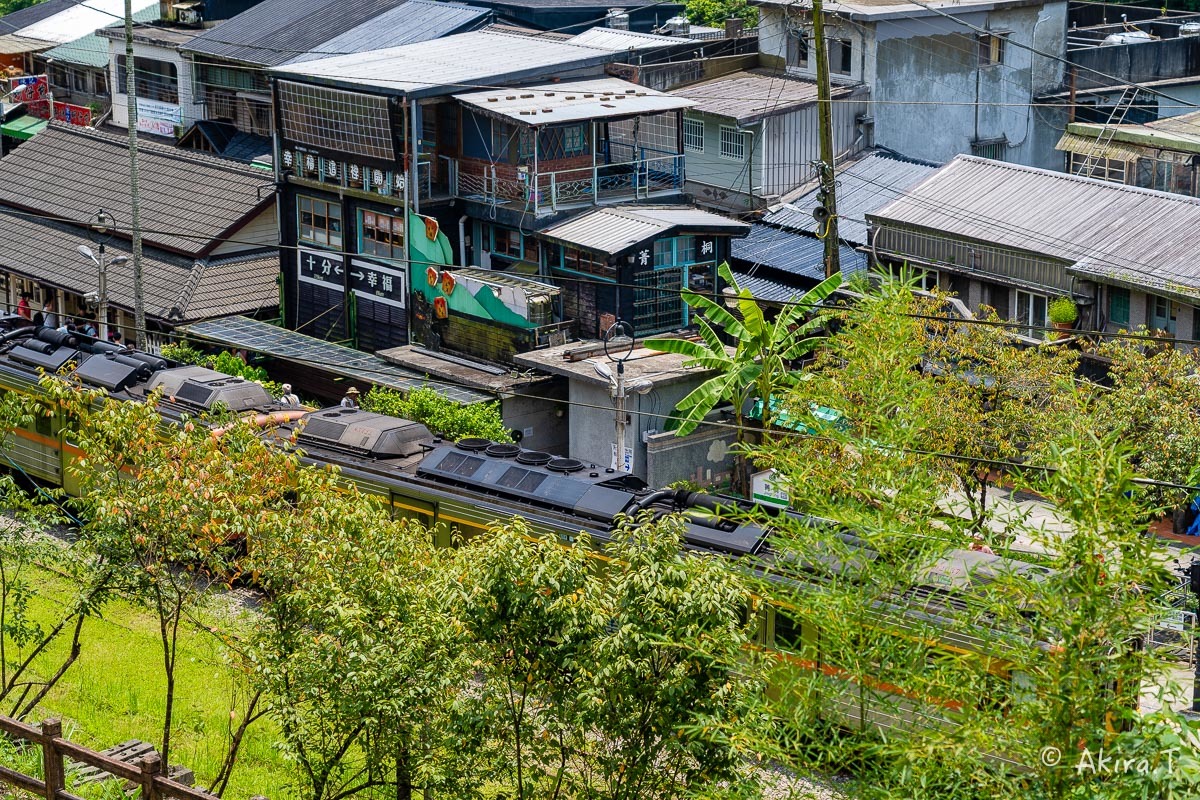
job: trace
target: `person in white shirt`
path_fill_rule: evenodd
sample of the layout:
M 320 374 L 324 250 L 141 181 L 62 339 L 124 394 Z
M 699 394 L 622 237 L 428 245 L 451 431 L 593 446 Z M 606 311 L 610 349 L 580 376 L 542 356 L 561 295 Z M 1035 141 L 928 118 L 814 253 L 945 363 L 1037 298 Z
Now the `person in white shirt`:
M 356 409 L 359 408 L 358 397 L 359 391 L 356 387 L 352 386 L 347 389 L 345 396 L 342 399 L 340 405 L 346 408 Z
M 285 383 L 281 385 L 282 394 L 279 400 L 280 405 L 297 407 L 301 404 L 298 397 L 292 390 L 291 384 Z

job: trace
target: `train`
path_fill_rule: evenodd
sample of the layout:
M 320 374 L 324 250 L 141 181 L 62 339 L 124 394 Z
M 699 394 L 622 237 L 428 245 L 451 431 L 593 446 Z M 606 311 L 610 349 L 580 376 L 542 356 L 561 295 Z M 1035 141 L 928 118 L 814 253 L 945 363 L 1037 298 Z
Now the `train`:
M 393 516 L 417 520 L 430 530 L 437 544 L 451 548 L 456 536 L 475 537 L 500 520 L 522 516 L 533 531 L 571 542 L 585 532 L 601 547 L 623 517 L 643 513 L 684 515 L 686 548 L 714 555 L 780 579 L 771 540 L 772 521 L 783 513 L 799 524 L 833 524 L 788 511 L 756 508 L 739 499 L 684 490 L 652 488 L 634 476 L 579 460 L 483 439 L 439 440 L 421 423 L 355 408 L 289 409 L 280 406 L 260 384 L 198 366 L 179 365 L 164 358 L 81 335 L 24 324 L 0 334 L 0 392 L 38 393 L 43 373 L 61 374 L 124 402 L 144 402 L 157 397 L 158 410 L 168 422 L 192 418 L 219 408 L 272 422 L 273 434 L 296 442 L 307 464 L 338 467 L 342 479 L 380 500 Z M 930 645 L 936 652 L 985 664 L 998 701 L 1028 692 L 1031 681 L 1000 652 L 994 629 L 985 636 L 966 632 L 954 621 L 976 590 L 1005 573 L 1043 582 L 1052 572 L 1046 567 L 973 550 L 952 550 L 927 569 L 921 584 L 866 611 L 880 625 L 897 632 L 940 625 L 945 629 Z M 747 607 L 757 621 L 757 646 L 783 655 L 828 681 L 833 721 L 852 728 L 905 729 L 953 724 L 954 704 L 918 696 L 882 681 L 851 680 L 821 652 L 820 621 L 766 601 Z M 28 476 L 77 494 L 79 486 L 68 465 L 79 453 L 71 444 L 62 418 L 38 416 L 12 432 L 0 460 Z M 788 563 L 787 579 L 819 583 L 829 574 L 830 564 Z M 871 559 L 875 554 L 850 532 L 838 533 L 857 558 Z M 1050 642 L 1030 642 L 1033 647 L 1050 648 Z

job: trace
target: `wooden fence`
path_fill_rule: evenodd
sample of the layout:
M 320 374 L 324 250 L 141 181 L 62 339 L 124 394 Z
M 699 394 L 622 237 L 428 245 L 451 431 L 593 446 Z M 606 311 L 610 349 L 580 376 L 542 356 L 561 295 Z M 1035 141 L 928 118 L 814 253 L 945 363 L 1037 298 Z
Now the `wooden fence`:
M 39 779 L 0 765 L 0 783 L 8 784 L 38 795 L 48 800 L 83 800 L 78 796 L 65 790 L 65 758 L 94 767 L 114 777 L 132 782 L 140 787 L 140 800 L 165 800 L 172 797 L 181 800 L 217 800 L 216 796 L 172 780 L 161 774 L 161 758 L 156 752 L 143 757 L 135 766 L 62 739 L 61 721 L 54 719 L 45 721 L 39 726 L 32 726 L 7 717 L 0 716 L 0 731 L 16 740 L 21 740 L 41 747 L 44 778 Z

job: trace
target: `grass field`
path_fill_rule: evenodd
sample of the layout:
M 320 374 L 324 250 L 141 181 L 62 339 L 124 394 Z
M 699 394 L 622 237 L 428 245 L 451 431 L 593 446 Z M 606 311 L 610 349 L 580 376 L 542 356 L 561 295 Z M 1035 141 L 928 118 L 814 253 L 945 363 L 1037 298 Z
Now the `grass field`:
M 60 716 L 67 739 L 100 750 L 133 738 L 160 743 L 165 683 L 156 617 L 141 608 L 119 600 L 107 606 L 101 619 L 89 619 L 84 626 L 80 657 L 29 721 Z M 237 633 L 238 616 L 218 597 L 181 632 L 176 682 L 175 723 L 170 760 L 194 770 L 198 785 L 205 788 L 221 766 L 232 729 L 231 709 L 245 706 L 246 688 L 227 661 L 227 648 L 206 626 L 219 625 L 224 633 Z M 238 800 L 261 794 L 273 800 L 296 796 L 290 766 L 276 749 L 277 734 L 271 721 L 263 717 L 250 728 L 241 747 L 238 765 L 224 797 Z M 39 571 L 40 595 L 33 612 L 46 627 L 61 617 L 64 603 L 73 596 L 73 586 L 57 573 Z M 40 661 L 44 673 L 60 662 L 70 641 L 65 634 Z

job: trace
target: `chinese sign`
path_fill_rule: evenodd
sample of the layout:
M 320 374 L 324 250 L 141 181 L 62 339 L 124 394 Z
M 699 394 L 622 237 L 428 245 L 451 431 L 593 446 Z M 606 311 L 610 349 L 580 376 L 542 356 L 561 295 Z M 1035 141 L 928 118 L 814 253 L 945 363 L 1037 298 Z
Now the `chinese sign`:
M 136 101 L 137 109 L 137 129 L 144 132 L 167 136 L 174 136 L 176 127 L 182 125 L 182 110 L 179 105 L 140 98 Z
M 10 79 L 11 99 L 15 102 L 31 103 L 43 101 L 47 101 L 49 97 L 49 87 L 46 75 L 38 75 L 36 76 L 23 76 Z
M 351 259 L 349 274 L 350 287 L 355 294 L 361 297 L 400 308 L 405 308 L 407 291 L 406 276 L 402 271 L 382 266 L 360 259 Z
M 89 107 L 65 103 L 55 103 L 54 108 L 54 116 L 56 120 L 69 124 L 86 127 L 91 125 L 92 121 L 92 111 Z
M 310 250 L 299 248 L 298 253 L 298 279 L 303 282 L 320 285 L 339 291 L 344 291 L 344 260 L 342 254 L 324 251 Z
M 760 504 L 784 508 L 788 508 L 790 496 L 785 487 L 779 485 L 775 470 L 770 469 L 752 474 L 752 489 L 753 499 Z

